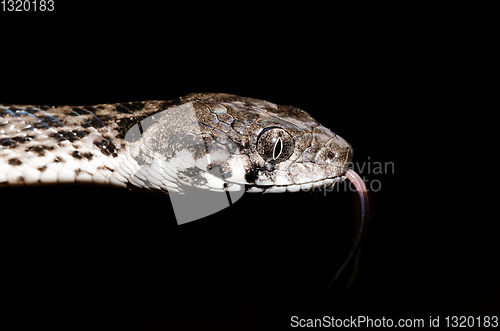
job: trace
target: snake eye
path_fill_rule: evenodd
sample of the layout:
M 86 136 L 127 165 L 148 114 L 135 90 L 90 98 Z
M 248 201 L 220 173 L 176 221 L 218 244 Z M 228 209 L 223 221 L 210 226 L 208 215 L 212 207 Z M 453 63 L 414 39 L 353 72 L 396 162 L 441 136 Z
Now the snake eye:
M 271 127 L 263 130 L 260 134 L 257 140 L 257 151 L 262 158 L 267 162 L 274 164 L 276 164 L 286 160 L 293 154 L 294 148 L 294 139 L 288 132 L 278 127 Z

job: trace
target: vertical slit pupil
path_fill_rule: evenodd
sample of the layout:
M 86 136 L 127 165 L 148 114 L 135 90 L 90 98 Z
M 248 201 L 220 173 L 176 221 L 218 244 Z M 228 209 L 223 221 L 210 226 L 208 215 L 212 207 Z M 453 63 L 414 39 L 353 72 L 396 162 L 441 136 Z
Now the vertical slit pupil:
M 278 138 L 276 143 L 274 147 L 273 158 L 276 159 L 279 157 L 282 151 L 283 146 L 282 143 L 281 138 Z

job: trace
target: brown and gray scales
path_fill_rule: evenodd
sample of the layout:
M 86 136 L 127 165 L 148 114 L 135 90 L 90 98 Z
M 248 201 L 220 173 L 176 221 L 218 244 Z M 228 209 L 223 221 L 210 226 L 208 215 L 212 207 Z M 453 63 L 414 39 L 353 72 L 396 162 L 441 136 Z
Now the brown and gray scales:
M 292 191 L 332 185 L 342 179 L 352 155 L 352 148 L 340 137 L 318 123 L 306 111 L 293 107 L 276 105 L 267 101 L 224 94 L 193 94 L 171 101 L 150 101 L 77 107 L 68 106 L 56 107 L 15 106 L 0 106 L 0 186 L 85 182 L 87 183 L 145 187 L 165 191 L 171 190 L 178 191 L 185 185 L 214 190 L 230 189 L 232 185 L 245 185 L 250 192 L 277 192 Z M 280 146 L 279 153 L 282 157 L 273 160 L 269 155 L 269 148 L 277 150 Z M 212 176 L 210 172 L 216 167 L 223 177 Z M 281 145 L 276 145 L 277 137 Z

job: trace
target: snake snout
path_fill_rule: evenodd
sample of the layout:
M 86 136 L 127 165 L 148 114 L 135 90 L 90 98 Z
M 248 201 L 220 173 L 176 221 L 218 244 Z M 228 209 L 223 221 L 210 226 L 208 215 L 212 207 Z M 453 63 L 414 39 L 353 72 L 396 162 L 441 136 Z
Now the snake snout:
M 335 134 L 317 153 L 313 160 L 314 163 L 321 165 L 327 170 L 329 177 L 335 177 L 343 175 L 347 170 L 351 162 L 353 155 L 353 150 L 350 144 L 346 142 L 343 138 Z

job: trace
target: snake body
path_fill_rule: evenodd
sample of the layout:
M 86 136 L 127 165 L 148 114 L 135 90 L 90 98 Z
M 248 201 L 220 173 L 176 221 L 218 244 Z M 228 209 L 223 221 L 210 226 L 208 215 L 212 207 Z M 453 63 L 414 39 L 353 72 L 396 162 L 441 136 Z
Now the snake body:
M 0 186 L 35 185 L 70 183 L 84 183 L 143 188 L 165 192 L 182 192 L 187 187 L 229 192 L 244 187 L 247 192 L 292 192 L 314 188 L 328 187 L 343 179 L 352 155 L 352 148 L 346 141 L 316 121 L 306 112 L 296 107 L 280 106 L 270 102 L 227 94 L 211 93 L 207 94 L 191 94 L 172 101 L 142 101 L 77 107 L 71 106 L 58 106 L 0 105 Z
M 0 187 L 16 186 L 84 183 L 153 190 L 170 194 L 171 201 L 181 196 L 187 209 L 193 209 L 185 192 L 194 190 L 226 192 L 237 191 L 272 193 L 293 192 L 315 188 L 328 188 L 341 180 L 348 179 L 355 185 L 361 199 L 361 218 L 358 224 L 358 231 L 349 255 L 330 284 L 334 282 L 359 250 L 368 218 L 368 200 L 363 180 L 349 166 L 352 156 L 352 148 L 346 141 L 316 121 L 306 112 L 296 107 L 282 106 L 266 101 L 227 94 L 212 93 L 208 94 L 191 94 L 172 101 L 144 101 L 76 107 L 72 106 L 52 107 L 48 106 L 0 105 Z M 205 204 L 208 196 L 204 194 L 194 203 Z

